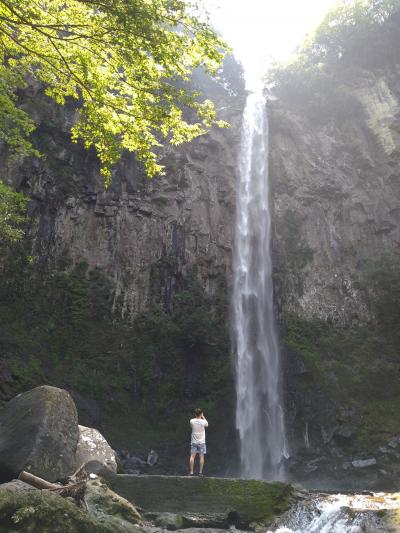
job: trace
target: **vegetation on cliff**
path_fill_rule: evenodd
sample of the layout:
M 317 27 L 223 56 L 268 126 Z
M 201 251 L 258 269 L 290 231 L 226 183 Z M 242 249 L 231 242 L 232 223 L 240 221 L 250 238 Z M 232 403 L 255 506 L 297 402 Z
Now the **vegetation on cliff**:
M 50 384 L 66 388 L 76 397 L 82 423 L 100 425 L 115 447 L 135 448 L 136 453 L 147 453 L 148 449 L 169 442 L 185 442 L 188 429 L 187 422 L 196 403 L 200 403 L 205 412 L 213 410 L 213 416 L 229 420 L 233 402 L 227 324 L 227 295 L 224 280 L 220 280 L 218 291 L 213 299 L 207 296 L 195 270 L 190 270 L 181 277 L 175 294 L 170 301 L 163 299 L 161 281 L 154 280 L 154 294 L 150 308 L 136 317 L 133 322 L 121 320 L 112 311 L 112 288 L 109 280 L 98 270 L 88 271 L 86 264 L 57 272 L 40 266 L 39 260 L 28 261 L 23 244 L 18 243 L 1 268 L 0 299 L 0 358 L 8 376 L 2 383 L 1 400 L 40 384 Z M 225 433 L 229 433 L 231 425 L 227 423 L 213 432 L 223 454 Z M 165 260 L 153 267 L 158 272 L 165 267 Z
M 345 420 L 351 429 L 346 439 L 339 433 L 336 444 L 356 453 L 371 453 L 395 435 L 400 434 L 400 424 L 397 414 L 400 407 L 400 397 L 398 383 L 400 368 L 398 357 L 400 346 L 400 334 L 399 295 L 400 287 L 399 254 L 395 253 L 369 260 L 359 274 L 359 285 L 369 302 L 371 314 L 376 317 L 375 323 L 367 325 L 357 325 L 350 327 L 341 327 L 317 318 L 311 320 L 294 314 L 286 316 L 286 330 L 284 339 L 287 349 L 299 354 L 304 361 L 307 370 L 297 376 L 297 386 L 306 394 L 312 396 L 322 387 L 331 406 L 326 409 L 331 419 L 326 418 L 323 422 L 328 428 L 338 426 L 338 419 Z M 343 417 L 343 413 L 349 413 Z
M 0 253 L 2 247 L 21 238 L 23 234 L 22 225 L 26 219 L 26 210 L 28 198 L 21 194 L 16 192 L 1 181 L 0 182 Z
M 268 74 L 277 101 L 271 101 L 271 176 L 277 200 L 275 204 L 276 244 L 275 267 L 276 292 L 281 305 L 282 329 L 286 365 L 288 418 L 291 422 L 293 448 L 299 452 L 293 467 L 297 474 L 313 482 L 324 478 L 342 486 L 352 483 L 396 484 L 398 475 L 397 450 L 388 444 L 400 435 L 400 426 L 397 414 L 400 407 L 398 380 L 400 369 L 398 358 L 400 348 L 398 222 L 395 217 L 398 200 L 398 91 L 400 2 L 367 0 L 343 2 L 333 9 L 289 64 L 278 66 Z M 368 468 L 357 468 L 359 458 L 372 460 Z
M 320 121 L 326 120 L 327 115 L 340 121 L 349 111 L 349 103 L 354 109 L 354 102 L 343 83 L 348 81 L 361 69 L 378 70 L 397 62 L 399 54 L 398 26 L 400 14 L 400 0 L 353 0 L 349 2 L 341 2 L 328 13 L 312 35 L 297 52 L 289 63 L 276 65 L 267 73 L 267 81 L 275 93 L 288 104 L 304 110 Z

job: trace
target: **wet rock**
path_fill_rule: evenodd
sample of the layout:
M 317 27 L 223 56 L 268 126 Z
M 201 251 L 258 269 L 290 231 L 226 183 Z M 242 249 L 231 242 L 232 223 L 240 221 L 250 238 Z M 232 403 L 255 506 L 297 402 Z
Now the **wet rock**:
M 388 443 L 388 447 L 389 446 L 392 448 L 396 448 L 398 447 L 400 442 L 400 438 L 398 437 L 392 437 Z
M 35 490 L 39 490 L 34 487 L 20 480 L 16 479 L 6 483 L 0 484 L 0 491 L 7 490 L 17 492 L 23 492 Z
M 347 424 L 343 424 L 336 428 L 334 435 L 335 441 L 336 441 L 340 444 L 347 444 L 352 438 L 354 434 L 354 428 Z
M 134 456 L 132 456 L 127 459 L 127 464 L 137 466 L 146 466 L 146 461 Z
M 150 450 L 150 451 L 147 458 L 147 465 L 152 466 L 154 466 L 158 461 L 158 454 L 154 450 Z
M 337 532 L 335 531 L 358 533 L 386 533 L 398 531 L 398 528 L 392 529 L 385 515 L 388 511 L 384 510 L 387 504 L 384 495 L 378 498 L 372 493 L 360 494 L 344 495 L 330 495 L 332 496 L 313 494 L 306 500 L 300 501 L 281 517 L 274 522 L 268 531 L 272 533 L 278 531 L 282 533 L 316 531 Z M 389 502 L 389 509 L 394 505 Z
M 126 470 L 125 468 L 125 473 L 129 474 L 130 475 L 141 475 L 142 471 L 137 469 L 131 468 L 127 468 Z
M 125 473 L 134 475 L 140 473 L 147 465 L 146 461 L 134 456 L 129 456 L 122 460 L 122 462 L 123 468 L 125 472 Z
M 321 427 L 321 434 L 324 444 L 329 444 L 332 439 L 336 428 L 331 429 L 327 429 L 322 426 Z
M 364 468 L 376 465 L 377 462 L 375 458 L 371 458 L 367 459 L 361 460 L 356 460 L 352 461 L 352 466 L 355 468 Z
M 314 464 L 307 463 L 304 467 L 304 471 L 307 473 L 310 473 L 317 470 L 319 466 L 314 463 Z
M 0 360 L 0 382 L 8 383 L 12 383 L 14 381 L 12 375 L 9 365 L 7 360 L 1 359 Z
M 106 480 L 110 479 L 116 474 L 113 472 L 102 463 L 96 460 L 92 460 L 87 462 L 82 465 L 74 475 L 75 479 L 86 479 L 93 476 L 96 477 L 100 477 Z
M 40 386 L 14 398 L 7 403 L 0 415 L 0 481 L 9 481 L 18 476 L 21 470 L 27 470 L 49 481 L 55 481 L 72 474 L 75 469 L 75 456 L 79 434 L 76 407 L 71 397 L 67 391 L 49 386 Z
M 310 473 L 318 469 L 319 465 L 317 464 L 324 460 L 320 457 L 310 461 L 305 465 L 304 470 L 306 473 Z
M 223 529 L 219 528 L 199 527 L 197 528 L 188 528 L 184 529 L 185 533 L 226 533 L 226 528 Z
M 183 526 L 182 516 L 179 514 L 167 512 L 162 513 L 146 513 L 145 518 L 150 520 L 157 526 L 171 531 L 175 531 L 182 528 Z
M 105 520 L 109 523 L 115 523 L 116 527 L 125 527 L 127 531 L 136 531 L 132 526 L 141 522 L 141 515 L 131 503 L 111 490 L 108 486 L 104 484 L 99 480 L 90 480 L 87 484 L 84 496 L 84 504 L 89 513 L 98 519 Z
M 227 528 L 230 524 L 235 525 L 239 522 L 239 518 L 238 514 L 234 511 L 229 512 L 223 513 L 204 513 L 200 514 L 194 513 L 186 513 L 182 514 L 182 529 L 199 528 Z
M 92 428 L 88 428 L 83 426 L 79 426 L 79 437 L 76 454 L 76 464 L 77 468 L 92 461 L 95 461 L 102 464 L 112 472 L 117 473 L 117 467 L 116 454 L 98 430 Z

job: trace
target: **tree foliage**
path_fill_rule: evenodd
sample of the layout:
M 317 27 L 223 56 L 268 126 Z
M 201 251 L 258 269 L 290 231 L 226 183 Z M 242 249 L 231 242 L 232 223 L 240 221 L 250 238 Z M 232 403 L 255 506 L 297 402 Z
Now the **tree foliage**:
M 74 142 L 81 138 L 87 148 L 94 146 L 102 164 L 102 173 L 109 183 L 112 168 L 124 150 L 134 151 L 139 159 L 144 163 L 149 176 L 153 176 L 163 170 L 157 161 L 156 151 L 163 141 L 178 144 L 190 140 L 203 133 L 214 124 L 225 125 L 217 120 L 213 104 L 188 89 L 187 82 L 194 69 L 201 67 L 214 75 L 222 61 L 225 45 L 212 29 L 198 6 L 181 0 L 28 0 L 0 0 L 0 124 L 3 138 L 15 151 L 24 155 L 35 153 L 27 137 L 34 127 L 33 121 L 18 107 L 15 94 L 32 77 L 46 86 L 46 94 L 62 105 L 71 98 L 79 102 L 76 122 L 71 129 Z
M 268 74 L 268 82 L 274 85 L 281 95 L 304 101 L 318 92 L 322 94 L 340 90 L 340 70 L 344 72 L 346 80 L 350 74 L 348 68 L 382 66 L 384 61 L 398 61 L 399 42 L 398 35 L 399 21 L 395 18 L 400 12 L 400 0 L 341 0 L 325 17 L 312 35 L 297 52 L 289 63 L 275 65 Z
M 9 243 L 20 239 L 23 234 L 21 226 L 25 220 L 27 202 L 27 198 L 23 195 L 15 191 L 0 181 L 0 244 Z
M 313 63 L 320 62 L 334 62 L 339 60 L 355 48 L 360 40 L 364 41 L 363 37 L 370 31 L 386 22 L 395 12 L 400 10 L 400 0 L 344 0 L 328 12 L 310 40 L 306 45 L 304 52 Z

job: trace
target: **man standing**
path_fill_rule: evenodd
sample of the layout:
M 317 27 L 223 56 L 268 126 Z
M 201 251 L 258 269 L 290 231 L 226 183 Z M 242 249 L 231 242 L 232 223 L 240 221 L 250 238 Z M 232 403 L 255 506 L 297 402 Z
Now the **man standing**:
M 203 411 L 198 408 L 194 411 L 195 417 L 190 420 L 190 424 L 192 429 L 191 438 L 191 451 L 189 464 L 190 470 L 190 475 L 193 476 L 194 474 L 194 463 L 196 455 L 199 454 L 200 462 L 199 475 L 203 477 L 203 471 L 206 451 L 205 432 L 205 428 L 208 427 L 208 423 L 204 416 Z

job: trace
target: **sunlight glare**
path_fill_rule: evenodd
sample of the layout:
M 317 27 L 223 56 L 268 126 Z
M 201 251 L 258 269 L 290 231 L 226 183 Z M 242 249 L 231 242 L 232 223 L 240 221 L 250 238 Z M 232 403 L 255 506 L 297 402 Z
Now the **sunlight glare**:
M 204 0 L 204 4 L 210 15 L 212 23 L 233 49 L 236 57 L 241 61 L 245 68 L 247 81 L 254 78 L 260 78 L 267 65 L 277 61 L 285 61 L 289 59 L 295 48 L 303 43 L 306 35 L 312 33 L 327 11 L 338 1 L 335 0 Z

